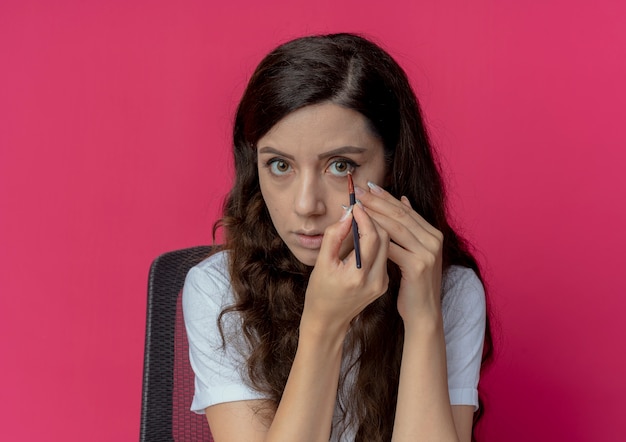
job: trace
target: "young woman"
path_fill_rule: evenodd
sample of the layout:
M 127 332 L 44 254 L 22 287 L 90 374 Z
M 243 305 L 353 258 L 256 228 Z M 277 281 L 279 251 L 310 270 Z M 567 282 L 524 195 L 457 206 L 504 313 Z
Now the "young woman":
M 184 288 L 184 311 L 196 384 L 192 411 L 206 413 L 215 441 L 471 441 L 474 416 L 479 404 L 477 389 L 487 325 L 484 290 L 476 262 L 447 220 L 444 186 L 423 122 L 417 100 L 402 69 L 385 51 L 362 37 L 347 34 L 299 38 L 275 49 L 257 67 L 239 104 L 234 127 L 235 182 L 224 207 L 225 244 L 222 249 L 190 271 Z M 353 218 L 358 225 L 361 268 L 357 268 L 351 228 Z M 357 204 L 349 206 L 347 174 L 353 175 Z

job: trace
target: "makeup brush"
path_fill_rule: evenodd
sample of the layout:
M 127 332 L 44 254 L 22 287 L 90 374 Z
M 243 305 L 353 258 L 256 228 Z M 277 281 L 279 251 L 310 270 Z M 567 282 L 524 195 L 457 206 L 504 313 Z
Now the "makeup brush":
M 356 267 L 361 269 L 361 261 L 360 246 L 358 228 L 358 226 L 353 216 L 352 221 L 352 227 L 354 246 L 356 261 Z M 348 179 L 349 195 L 350 205 L 352 206 L 356 204 L 356 200 L 354 190 L 354 186 L 351 172 L 348 172 Z

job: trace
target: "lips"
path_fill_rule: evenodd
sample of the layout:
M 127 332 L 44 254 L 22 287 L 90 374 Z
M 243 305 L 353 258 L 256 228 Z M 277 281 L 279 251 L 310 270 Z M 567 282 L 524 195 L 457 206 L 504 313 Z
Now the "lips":
M 313 232 L 305 232 L 299 231 L 301 232 L 295 232 L 296 239 L 299 246 L 309 249 L 320 249 L 323 238 L 323 233 Z

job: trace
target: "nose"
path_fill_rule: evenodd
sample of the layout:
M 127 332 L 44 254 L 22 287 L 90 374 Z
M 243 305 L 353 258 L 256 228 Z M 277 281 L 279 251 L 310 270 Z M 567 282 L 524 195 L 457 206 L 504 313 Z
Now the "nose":
M 310 174 L 306 173 L 301 175 L 301 179 L 296 184 L 295 199 L 294 204 L 296 213 L 300 216 L 306 217 L 322 215 L 325 211 L 324 192 L 323 186 L 321 184 L 316 178 L 314 173 Z

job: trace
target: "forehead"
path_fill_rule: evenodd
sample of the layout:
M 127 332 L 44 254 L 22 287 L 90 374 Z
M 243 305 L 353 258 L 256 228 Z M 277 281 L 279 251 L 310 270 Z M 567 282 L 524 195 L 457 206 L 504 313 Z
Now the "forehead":
M 322 103 L 301 108 L 289 114 L 272 127 L 257 143 L 258 147 L 271 147 L 285 151 L 290 150 L 298 151 L 303 148 L 312 153 L 321 153 L 328 150 L 346 146 L 362 147 L 368 149 L 380 147 L 381 142 L 370 129 L 367 119 L 361 114 L 353 110 L 331 103 Z

